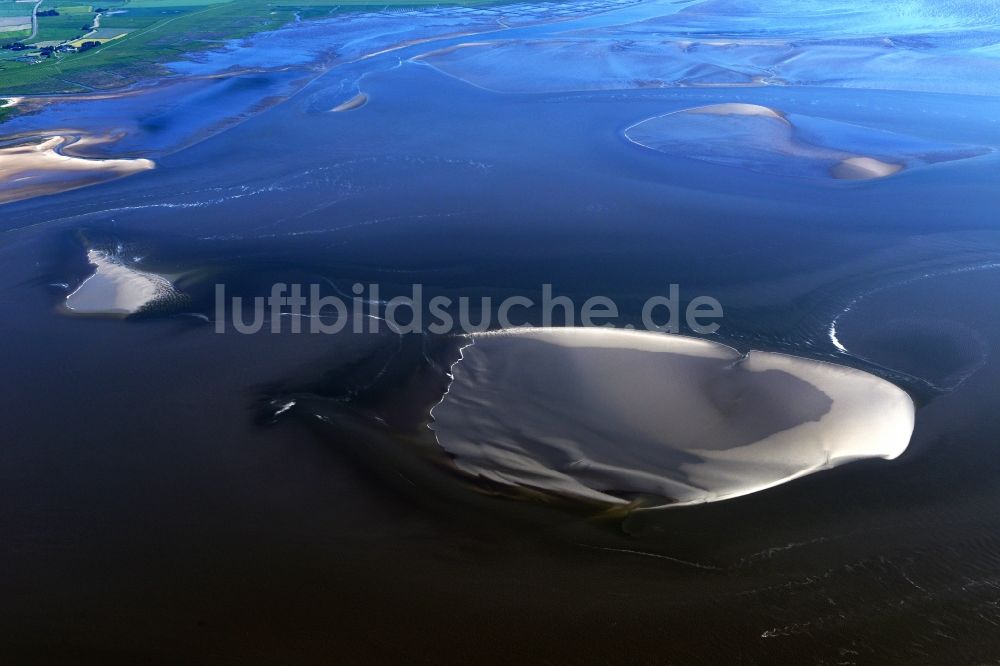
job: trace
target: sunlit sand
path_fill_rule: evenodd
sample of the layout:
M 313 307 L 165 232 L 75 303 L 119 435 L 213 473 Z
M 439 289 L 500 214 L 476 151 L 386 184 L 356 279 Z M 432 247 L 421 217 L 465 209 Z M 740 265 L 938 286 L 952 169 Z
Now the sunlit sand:
M 355 96 L 331 109 L 332 112 L 343 112 L 357 109 L 365 105 L 368 101 L 368 96 L 364 93 L 360 93 Z
M 454 378 L 447 394 L 432 412 L 435 437 L 463 472 L 491 482 L 612 504 L 628 504 L 642 497 L 643 506 L 686 505 L 740 497 L 849 462 L 869 458 L 894 459 L 906 450 L 913 428 L 914 406 L 907 393 L 887 381 L 855 369 L 781 354 L 755 351 L 746 356 L 723 344 L 680 336 L 602 328 L 557 328 L 474 335 L 453 369 Z
M 89 261 L 96 269 L 94 274 L 89 277 L 74 291 L 66 299 L 65 306 L 67 311 L 74 314 L 100 314 L 124 316 L 135 313 L 156 300 L 169 296 L 175 292 L 171 282 L 165 277 L 155 274 L 136 270 L 114 259 L 104 251 L 90 249 L 87 255 Z
M 780 120 L 788 124 L 784 116 L 775 110 L 765 106 L 755 104 L 743 103 L 723 103 L 686 110 L 689 113 L 695 114 L 716 115 L 727 115 L 758 116 Z
M 68 190 L 149 170 L 155 167 L 154 161 L 147 159 L 90 159 L 63 154 L 59 149 L 67 145 L 67 138 L 60 136 L 54 136 L 35 143 L 21 144 L 0 148 L 0 203 Z
M 832 168 L 831 173 L 835 178 L 846 179 L 859 179 L 882 178 L 893 174 L 903 169 L 903 165 L 887 163 L 870 157 L 852 157 L 844 160 Z

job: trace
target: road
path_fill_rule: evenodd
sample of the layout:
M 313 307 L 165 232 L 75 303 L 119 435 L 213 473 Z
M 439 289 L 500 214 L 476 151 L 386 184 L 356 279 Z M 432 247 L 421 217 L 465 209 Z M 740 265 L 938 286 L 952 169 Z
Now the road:
M 32 31 L 28 38 L 23 41 L 30 42 L 35 39 L 38 32 L 38 21 L 37 12 L 40 5 L 42 4 L 43 0 L 39 0 L 35 4 L 32 9 L 32 13 L 31 17 L 32 21 Z

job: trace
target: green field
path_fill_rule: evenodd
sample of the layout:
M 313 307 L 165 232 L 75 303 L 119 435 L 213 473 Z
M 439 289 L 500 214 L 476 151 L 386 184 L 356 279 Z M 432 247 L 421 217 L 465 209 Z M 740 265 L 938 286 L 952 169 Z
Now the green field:
M 0 43 L 7 40 L 25 38 L 30 35 L 30 31 L 18 30 L 11 29 L 22 25 L 30 23 L 30 16 L 33 4 L 21 3 L 17 3 L 10 0 L 0 0 Z
M 82 26 L 92 18 L 92 13 L 69 13 L 60 11 L 62 15 L 53 17 L 43 16 L 38 18 L 38 33 L 34 41 L 48 41 L 72 39 L 83 34 Z
M 280 0 L 109 0 L 88 6 L 77 0 L 45 0 L 39 10 L 56 9 L 60 16 L 40 17 L 38 35 L 28 43 L 82 39 L 95 16 L 94 9 L 110 10 L 100 17 L 101 35 L 110 30 L 129 31 L 127 35 L 80 53 L 54 53 L 46 58 L 36 50 L 20 51 L 0 50 L 0 95 L 66 92 L 112 89 L 163 73 L 162 63 L 178 59 L 182 54 L 218 46 L 219 41 L 276 28 L 294 20 L 297 12 L 304 19 L 326 16 L 336 12 L 411 6 L 450 4 L 462 5 L 483 4 L 491 0 Z M 0 13 L 19 11 L 32 6 L 0 0 Z M 0 34 L 0 45 L 24 39 L 27 34 Z M 15 58 L 29 58 L 34 62 L 20 62 Z
M 7 0 L 4 2 L 0 2 L 0 17 L 28 16 L 33 5 L 26 3 L 17 3 L 12 0 Z

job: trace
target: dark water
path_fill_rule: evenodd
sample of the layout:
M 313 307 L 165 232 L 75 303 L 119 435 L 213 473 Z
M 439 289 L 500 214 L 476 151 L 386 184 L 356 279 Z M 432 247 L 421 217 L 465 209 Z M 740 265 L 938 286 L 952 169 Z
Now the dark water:
M 766 9 L 743 2 L 684 5 L 554 6 L 416 12 L 305 24 L 178 68 L 200 76 L 241 64 L 265 69 L 218 79 L 185 79 L 143 94 L 103 101 L 62 102 L 4 125 L 5 134 L 124 132 L 121 142 L 100 145 L 101 155 L 151 156 L 158 169 L 102 185 L 0 207 L 3 379 L 0 397 L 0 660 L 7 662 L 270 662 L 351 660 L 716 663 L 983 663 L 1000 659 L 1000 465 L 997 410 L 1000 237 L 996 225 L 1000 102 L 992 65 L 1000 38 L 991 5 L 901 3 L 890 11 L 839 3 L 823 16 L 810 3 Z M 388 296 L 419 282 L 436 295 L 538 295 L 543 282 L 562 295 L 614 297 L 626 322 L 637 322 L 644 300 L 678 283 L 685 299 L 711 294 L 726 308 L 718 339 L 738 347 L 788 352 L 866 369 L 903 385 L 918 402 L 916 433 L 907 453 L 897 461 L 863 461 L 730 502 L 623 517 L 553 502 L 546 504 L 478 493 L 440 469 L 425 422 L 453 341 L 411 335 L 213 334 L 213 291 L 217 280 L 241 295 L 265 294 L 273 282 L 379 283 Z M 784 176 L 637 147 L 623 130 L 644 119 L 698 106 L 736 101 L 986 151 L 977 157 L 921 166 L 872 182 Z M 146 269 L 176 275 L 188 301 L 128 320 L 61 316 L 57 306 L 89 274 L 86 247 L 114 248 Z M 482 54 L 414 57 L 469 41 L 502 41 Z M 327 112 L 361 90 L 370 100 L 354 112 Z M 425 36 L 439 39 L 364 59 L 359 56 Z M 671 61 L 664 53 L 681 38 L 696 44 Z M 767 71 L 768 85 L 740 86 L 758 70 Z M 719 56 L 712 41 L 738 42 Z

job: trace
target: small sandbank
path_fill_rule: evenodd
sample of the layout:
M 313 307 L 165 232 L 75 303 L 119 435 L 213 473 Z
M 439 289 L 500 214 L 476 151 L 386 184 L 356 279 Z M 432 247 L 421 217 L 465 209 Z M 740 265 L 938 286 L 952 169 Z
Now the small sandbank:
M 903 165 L 884 162 L 870 157 L 854 157 L 846 159 L 831 168 L 831 173 L 834 178 L 843 179 L 864 179 L 881 178 L 895 174 L 903 169 Z
M 453 379 L 447 392 L 432 412 L 435 439 L 462 472 L 490 483 L 520 487 L 588 501 L 642 508 L 688 505 L 740 497 L 852 461 L 869 458 L 894 459 L 906 450 L 914 425 L 914 404 L 907 393 L 885 380 L 857 369 L 775 353 L 753 351 L 745 356 L 723 344 L 683 336 L 605 328 L 553 328 L 474 334 L 452 369 Z
M 32 143 L 23 143 L 0 148 L 0 204 L 41 195 L 65 191 L 104 181 L 115 179 L 155 168 L 155 163 L 148 159 L 90 159 L 63 154 L 59 149 L 68 145 L 69 139 L 63 136 L 54 136 Z
M 87 254 L 88 261 L 97 269 L 77 289 L 67 296 L 64 307 L 68 313 L 83 315 L 109 315 L 126 316 L 137 312 L 154 301 L 173 295 L 177 292 L 168 278 L 157 274 L 136 270 L 117 260 L 107 253 L 100 250 L 90 249 Z
M 724 103 L 699 107 L 687 110 L 684 112 L 695 114 L 757 116 L 772 118 L 781 120 L 787 123 L 784 115 L 774 109 L 761 105 L 746 103 Z
M 364 93 L 360 93 L 355 96 L 331 109 L 331 112 L 343 112 L 357 109 L 365 105 L 368 101 L 368 96 Z

